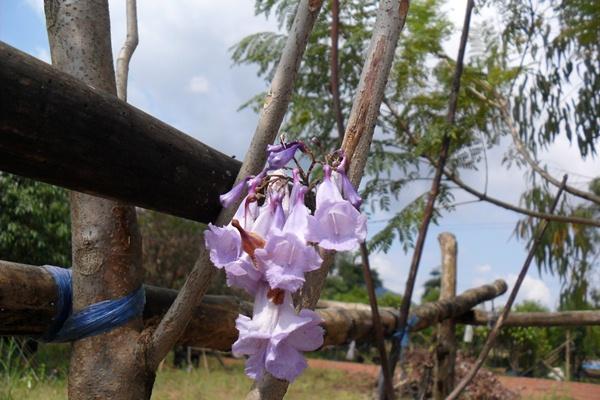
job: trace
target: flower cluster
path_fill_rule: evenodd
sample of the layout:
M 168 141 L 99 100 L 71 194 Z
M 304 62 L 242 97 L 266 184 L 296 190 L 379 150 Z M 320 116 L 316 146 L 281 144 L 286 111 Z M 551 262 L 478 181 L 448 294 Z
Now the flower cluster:
M 205 234 L 205 241 L 214 266 L 225 269 L 228 285 L 241 288 L 254 296 L 253 318 L 240 315 L 236 321 L 239 337 L 232 347 L 235 356 L 247 355 L 246 375 L 258 380 L 266 371 L 277 378 L 292 381 L 306 368 L 307 364 L 301 352 L 315 350 L 323 344 L 323 332 L 318 315 L 310 310 L 295 311 L 291 295 L 301 288 L 305 281 L 305 273 L 318 269 L 322 261 L 318 248 L 340 251 L 354 250 L 366 238 L 366 217 L 357 210 L 362 200 L 346 175 L 346 161 L 340 150 L 328 156 L 328 162 L 316 162 L 306 145 L 300 141 L 268 146 L 268 166 L 257 176 L 248 177 L 219 198 L 224 207 L 230 206 L 247 192 L 230 224 L 220 227 L 210 224 Z M 312 161 L 307 171 L 302 170 L 295 157 L 298 151 L 311 156 Z M 307 207 L 305 199 L 316 186 L 316 204 L 314 213 Z M 316 165 L 322 165 L 322 178 L 320 182 L 310 180 Z M 288 176 L 288 165 L 293 160 L 297 167 Z

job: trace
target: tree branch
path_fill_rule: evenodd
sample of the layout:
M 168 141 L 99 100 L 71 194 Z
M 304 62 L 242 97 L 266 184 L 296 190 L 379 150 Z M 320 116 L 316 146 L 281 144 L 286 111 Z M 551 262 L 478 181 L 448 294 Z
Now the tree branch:
M 505 209 L 534 218 L 546 219 L 550 221 L 600 227 L 600 221 L 573 216 L 556 215 L 540 212 L 517 206 L 508 202 L 498 199 L 478 190 L 461 180 L 456 173 L 444 167 L 443 174 L 446 178 L 454 183 L 459 187 L 477 198 L 481 201 L 485 201 Z M 416 146 L 419 140 L 413 135 L 408 127 L 404 122 L 398 111 L 386 100 L 386 104 L 391 114 L 395 117 L 400 128 L 408 137 L 411 143 Z M 429 155 L 423 153 L 421 157 L 429 162 L 430 165 L 437 169 L 438 162 Z
M 513 118 L 509 110 L 508 102 L 505 98 L 501 98 L 498 105 L 499 109 L 512 137 L 515 147 L 523 159 L 537 173 L 544 179 L 556 187 L 561 187 L 561 181 L 553 176 L 545 169 L 541 167 L 537 160 L 535 160 L 520 137 Z M 564 190 L 568 193 L 594 203 L 600 205 L 600 196 L 596 196 L 595 194 L 566 185 Z
M 136 0 L 126 0 L 126 16 L 127 32 L 126 39 L 119 53 L 116 64 L 116 76 L 117 94 L 119 98 L 124 101 L 127 101 L 127 89 L 129 65 L 132 56 L 139 42 L 138 33 L 137 13 Z
M 439 193 L 440 186 L 443 173 L 448 156 L 450 144 L 450 135 L 445 133 L 443 139 L 437 166 L 425 209 L 423 219 L 418 234 L 417 239 L 405 288 L 400 309 L 398 325 L 398 330 L 403 336 L 406 325 L 413 292 L 417 274 L 429 225 L 433 216 L 436 199 Z M 474 6 L 474 0 L 469 0 L 467 4 L 457 59 L 449 99 L 449 105 L 446 120 L 449 127 L 454 125 L 463 66 L 464 58 L 470 25 L 471 12 Z M 393 342 L 390 358 L 392 376 L 396 365 L 400 357 L 401 348 L 400 344 L 402 337 L 398 341 Z M 385 399 L 381 385 L 379 386 L 379 398 L 383 400 Z
M 389 367 L 387 353 L 384 340 L 384 334 L 382 326 L 381 319 L 378 307 L 376 295 L 371 272 L 368 249 L 364 241 L 360 246 L 360 251 L 362 259 L 362 265 L 364 277 L 369 299 L 376 344 L 381 360 L 381 368 L 383 376 L 383 384 L 386 395 L 388 399 L 395 399 L 394 390 L 391 371 Z
M 342 142 L 344 137 L 344 122 L 341 105 L 339 86 L 339 78 L 338 74 L 339 70 L 338 44 L 339 30 L 339 0 L 331 0 L 332 21 L 331 26 L 331 56 L 330 60 L 331 72 L 331 80 L 330 82 L 333 101 L 333 110 L 335 114 L 336 121 L 340 142 Z
M 549 224 L 549 220 L 543 220 L 540 224 L 537 235 L 532 245 L 528 254 L 501 314 L 488 336 L 481 352 L 473 367 L 469 372 L 454 389 L 447 398 L 446 400 L 453 400 L 458 398 L 458 397 L 475 376 L 483 364 L 495 342 L 498 334 L 509 314 L 524 279 L 527 273 L 532 260 Z M 567 176 L 565 175 L 550 210 L 553 213 L 566 186 Z
M 600 227 L 600 221 L 572 216 L 555 215 L 536 211 L 517 206 L 490 196 L 475 189 L 467 184 L 451 171 L 444 169 L 444 175 L 462 189 L 483 201 L 485 201 L 498 206 L 502 208 L 535 218 L 544 219 L 551 221 L 565 223 L 577 224 Z
M 369 153 L 369 149 L 374 131 L 375 123 L 378 116 L 385 88 L 394 56 L 399 35 L 404 25 L 408 11 L 409 0 L 382 0 L 380 3 L 370 44 L 367 54 L 346 130 L 342 147 L 350 163 L 348 175 L 350 180 L 355 187 L 359 185 Z M 326 277 L 334 258 L 334 252 L 324 252 L 321 268 L 307 274 L 305 283 L 300 292 L 300 300 L 302 308 L 315 308 Z M 250 400 L 260 399 L 262 400 L 281 399 L 287 390 L 288 382 L 275 379 L 268 374 L 265 381 L 258 382 L 245 399 Z
M 274 141 L 282 122 L 293 91 L 293 86 L 307 42 L 321 7 L 323 1 L 302 0 L 298 7 L 295 18 L 280 59 L 253 138 L 240 170 L 236 182 L 250 175 L 255 175 L 263 169 L 266 161 L 266 147 Z M 176 299 L 163 318 L 151 337 L 147 352 L 148 362 L 156 367 L 173 346 L 186 327 L 192 315 L 194 307 L 200 303 L 216 270 L 210 261 L 209 254 L 202 241 L 200 245 L 200 253 L 193 269 L 186 280 Z M 240 202 L 228 208 L 222 210 L 216 220 L 217 226 L 229 223 Z

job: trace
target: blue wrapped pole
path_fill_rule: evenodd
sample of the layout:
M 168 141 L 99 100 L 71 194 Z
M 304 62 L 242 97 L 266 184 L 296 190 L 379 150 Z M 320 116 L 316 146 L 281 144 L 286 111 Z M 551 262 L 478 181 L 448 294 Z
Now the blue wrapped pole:
M 142 314 L 145 303 L 145 294 L 143 286 L 128 295 L 118 299 L 102 301 L 88 306 L 74 314 L 72 312 L 72 277 L 70 269 L 51 266 L 43 266 L 52 275 L 57 285 L 56 315 L 49 330 L 42 336 L 42 340 L 49 342 L 69 342 L 104 333 L 123 325 L 130 320 Z

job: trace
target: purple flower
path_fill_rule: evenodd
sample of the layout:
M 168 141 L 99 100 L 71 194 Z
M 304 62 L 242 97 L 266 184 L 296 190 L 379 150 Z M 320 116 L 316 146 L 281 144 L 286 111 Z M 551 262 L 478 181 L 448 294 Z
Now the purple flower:
M 267 280 L 273 289 L 280 289 L 295 292 L 301 287 L 305 280 L 304 273 L 320 268 L 322 260 L 315 248 L 307 244 L 306 237 L 308 233 L 308 219 L 311 213 L 304 204 L 304 198 L 307 188 L 302 186 L 297 189 L 293 207 L 282 231 L 275 231 L 270 237 L 263 249 L 257 249 L 255 253 L 257 262 L 264 271 Z
M 309 245 L 295 234 L 288 232 L 281 232 L 270 237 L 264 249 L 256 249 L 255 255 L 258 264 L 265 272 L 265 276 L 271 288 L 286 290 L 291 292 L 295 292 L 301 287 L 305 280 L 304 276 L 305 272 L 316 270 L 320 267 L 322 260 L 315 248 Z
M 347 160 L 345 156 L 343 156 L 343 152 L 340 151 L 340 153 L 343 157 L 340 163 L 335 171 L 337 173 L 336 180 L 341 191 L 345 199 L 347 199 L 354 206 L 358 209 L 362 203 L 362 199 L 350 181 L 346 173 L 346 166 Z
M 323 167 L 324 171 L 324 177 L 322 183 L 318 186 L 316 196 L 316 207 L 317 209 L 325 203 L 328 202 L 337 202 L 344 201 L 339 189 L 333 180 L 331 175 L 332 171 L 330 165 L 326 165 Z
M 337 171 L 340 177 L 341 181 L 342 191 L 343 195 L 355 208 L 359 209 L 362 203 L 362 199 L 350 181 L 348 177 L 343 169 L 338 169 Z
M 224 208 L 226 208 L 233 204 L 243 193 L 248 180 L 247 178 L 241 181 L 232 188 L 229 192 L 222 194 L 219 198 L 220 202 Z
M 343 251 L 347 251 L 356 250 L 359 246 L 366 238 L 366 217 L 359 212 L 347 201 L 340 202 L 327 202 L 317 209 L 314 216 L 309 219 L 309 233 L 307 240 L 318 243 L 320 247 L 330 250 Z
M 324 175 L 323 182 L 318 186 L 316 197 L 316 210 L 314 216 L 309 217 L 308 222 L 308 231 L 307 240 L 318 243 L 320 247 L 330 250 L 343 251 L 355 250 L 361 242 L 366 239 L 366 217 L 359 212 L 349 201 L 344 200 L 338 188 L 331 178 L 331 169 L 327 164 L 324 168 Z
M 282 205 L 283 196 L 277 193 L 273 193 L 269 195 L 268 199 L 259 210 L 259 214 L 252 227 L 252 231 L 266 238 L 271 230 L 276 229 L 281 229 L 285 222 L 285 216 Z
M 294 157 L 297 150 L 299 149 L 304 151 L 304 144 L 295 140 L 294 142 L 280 144 L 278 145 L 269 145 L 267 148 L 268 153 L 269 153 L 267 161 L 270 169 L 276 169 L 285 167 Z
M 237 260 L 225 266 L 227 282 L 228 286 L 241 288 L 250 294 L 255 296 L 259 285 L 263 280 L 263 273 L 256 268 L 248 255 L 244 254 Z
M 236 229 L 231 226 L 219 227 L 209 223 L 209 228 L 204 235 L 206 248 L 210 249 L 209 256 L 214 265 L 219 268 L 222 268 L 231 263 L 237 261 L 241 254 L 241 248 L 242 242 L 240 234 Z
M 238 340 L 233 344 L 232 349 L 233 354 L 238 357 L 244 355 L 249 356 L 246 365 L 246 374 L 254 379 L 260 379 L 266 371 L 276 377 L 291 382 L 306 368 L 307 364 L 301 352 L 315 350 L 323 344 L 323 329 L 318 325 L 321 321 L 317 314 L 309 310 L 302 310 L 299 314 L 295 313 L 290 293 L 284 293 L 282 301 L 268 299 L 274 293 L 265 285 L 261 285 L 256 293 L 252 318 L 240 315 L 236 321 L 236 326 L 240 334 Z

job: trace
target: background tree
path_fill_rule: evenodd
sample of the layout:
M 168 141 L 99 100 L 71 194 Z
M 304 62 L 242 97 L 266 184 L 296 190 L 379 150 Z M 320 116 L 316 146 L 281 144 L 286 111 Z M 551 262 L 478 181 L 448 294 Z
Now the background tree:
M 442 11 L 444 0 L 414 0 L 399 42 L 394 64 L 367 167 L 368 176 L 362 192 L 372 210 L 393 213 L 386 226 L 371 239 L 371 248 L 387 251 L 397 239 L 406 250 L 412 246 L 417 227 L 422 218 L 425 192 L 396 208 L 399 194 L 420 181 L 430 179 L 435 166 L 443 134 L 449 131 L 452 143 L 433 222 L 445 211 L 452 211 L 455 190 L 465 190 L 476 197 L 527 216 L 516 228 L 518 238 L 529 240 L 539 210 L 545 213 L 557 182 L 536 159 L 537 152 L 546 148 L 562 135 L 577 142 L 583 158 L 593 156 L 598 138 L 598 117 L 600 20 L 597 8 L 583 1 L 564 3 L 557 0 L 529 2 L 511 1 L 490 1 L 478 4 L 478 9 L 502 16 L 501 24 L 486 20 L 473 28 L 470 40 L 471 50 L 466 58 L 456 116 L 456 128 L 449 128 L 445 121 L 447 95 L 455 62 L 441 45 L 452 36 L 453 26 Z M 328 148 L 338 140 L 330 83 L 331 23 L 330 4 L 326 3 L 313 32 L 301 68 L 285 129 L 290 136 L 307 139 L 314 136 Z M 587 292 L 582 283 L 596 262 L 598 221 L 596 210 L 600 200 L 593 183 L 589 191 L 568 186 L 569 195 L 558 211 L 563 220 L 577 223 L 554 225 L 551 239 L 538 251 L 538 263 L 546 271 L 559 274 L 564 284 L 564 294 Z M 375 1 L 347 0 L 340 2 L 339 47 L 340 102 L 342 114 L 347 115 L 359 75 L 359 68 L 373 24 Z M 461 172 L 481 169 L 487 149 L 506 144 L 505 168 L 516 167 L 528 172 L 530 188 L 524 193 L 520 204 L 513 204 L 494 198 L 462 181 Z M 270 79 L 286 34 L 262 32 L 244 38 L 233 50 L 234 63 L 259 65 L 259 75 Z M 285 31 L 295 3 L 287 0 L 256 0 L 256 12 L 267 15 L 274 14 Z M 261 108 L 260 95 L 243 106 Z M 551 27 L 559 20 L 558 30 Z
M 423 285 L 424 291 L 421 297 L 421 303 L 429 302 L 433 302 L 439 299 L 441 284 L 441 275 L 440 268 L 438 267 L 431 270 L 429 278 L 425 281 Z
M 0 251 L 3 259 L 36 265 L 50 264 L 67 267 L 71 265 L 70 226 L 69 205 L 67 193 L 64 189 L 3 172 L 0 176 Z
M 149 210 L 139 209 L 139 224 L 143 239 L 143 264 L 145 272 L 145 283 L 168 288 L 179 289 L 185 280 L 200 252 L 198 244 L 202 240 L 202 233 L 205 229 L 204 225 L 188 220 Z M 220 271 L 212 281 L 208 292 L 212 294 L 235 294 L 243 297 L 243 291 L 236 291 L 227 287 L 224 274 Z

